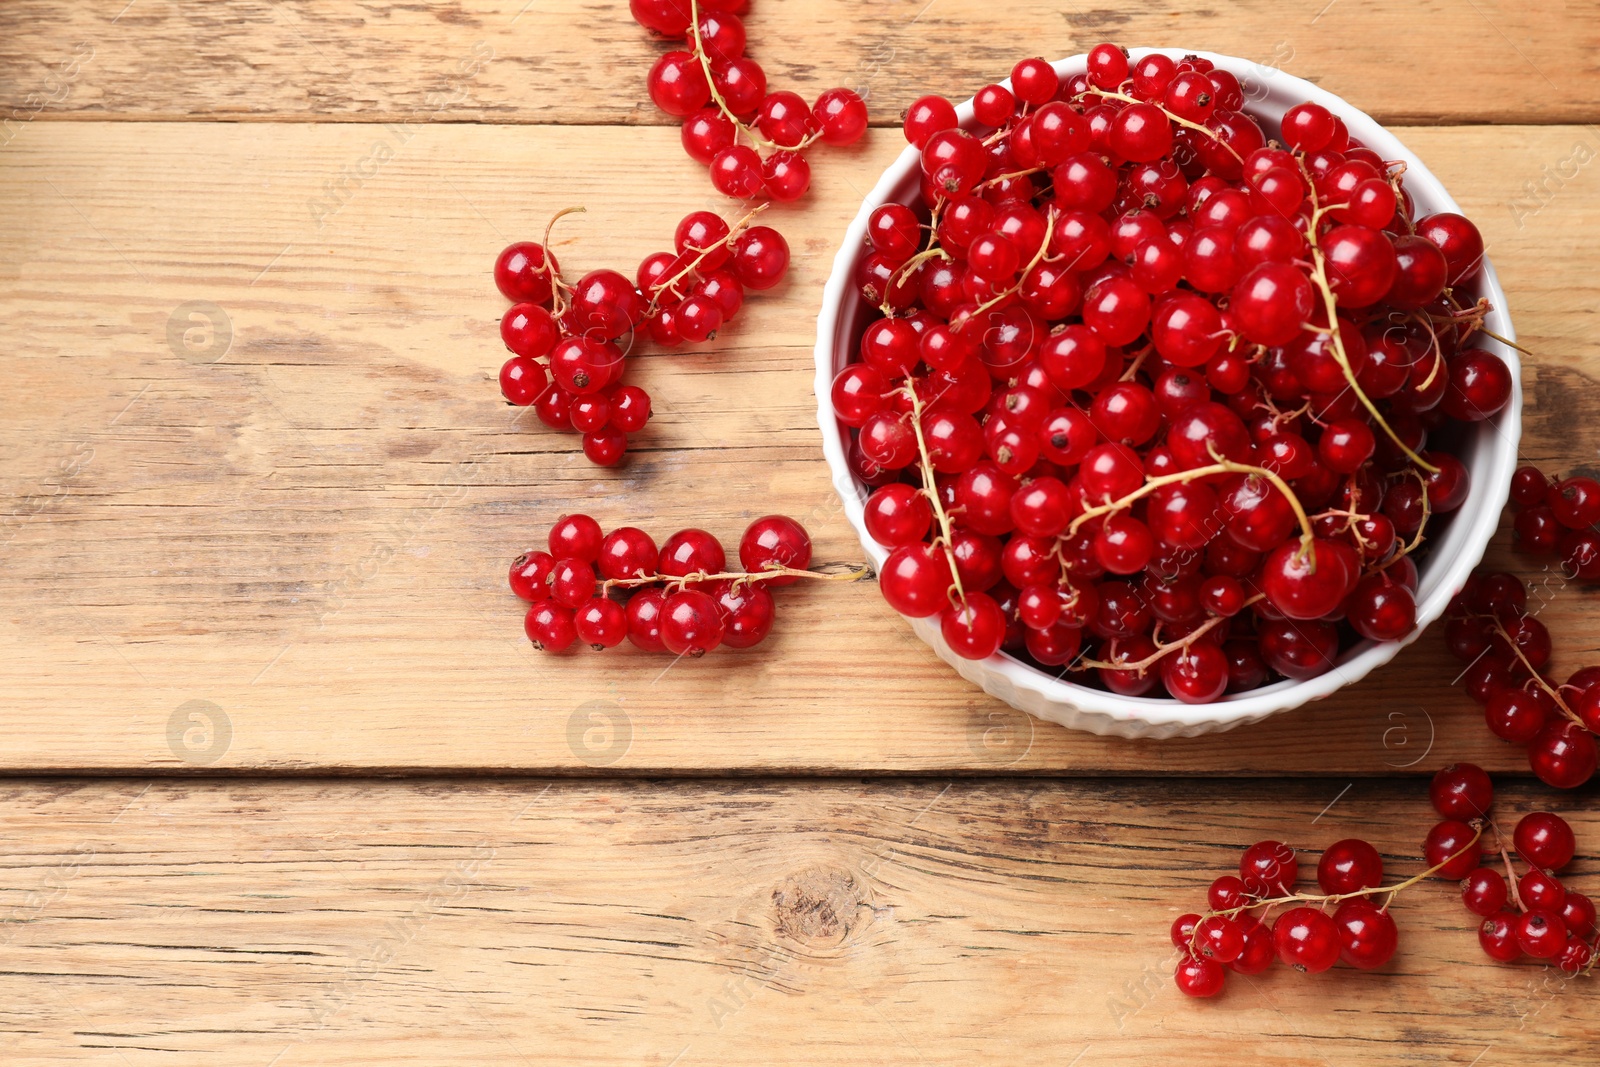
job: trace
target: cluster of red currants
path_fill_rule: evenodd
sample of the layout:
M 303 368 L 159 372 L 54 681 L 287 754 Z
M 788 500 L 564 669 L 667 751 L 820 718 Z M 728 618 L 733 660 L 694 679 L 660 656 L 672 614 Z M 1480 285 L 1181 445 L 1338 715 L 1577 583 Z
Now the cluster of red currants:
M 812 548 L 809 536 L 796 520 L 769 515 L 750 524 L 739 543 L 739 559 L 746 571 L 727 574 L 725 549 L 711 533 L 693 528 L 676 531 L 659 548 L 644 530 L 625 526 L 604 534 L 593 517 L 579 514 L 560 518 L 548 535 L 548 551 L 530 551 L 514 559 L 508 576 L 512 592 L 532 605 L 525 616 L 525 632 L 536 648 L 558 653 L 581 641 L 597 651 L 614 647 L 626 639 L 644 651 L 699 656 L 721 645 L 746 649 L 765 639 L 773 624 L 776 606 L 768 587 L 791 584 L 802 577 L 828 577 L 808 571 Z
M 1512 836 L 1513 849 L 1529 869 L 1519 876 L 1514 869 L 1511 852 L 1500 841 L 1498 849 L 1505 873 L 1492 866 L 1495 856 L 1485 853 L 1480 840 L 1483 825 L 1489 823 L 1494 789 L 1487 773 L 1473 764 L 1456 764 L 1437 772 L 1430 789 L 1431 801 L 1443 820 L 1430 830 L 1424 845 L 1425 856 L 1440 878 L 1460 881 L 1463 902 L 1470 912 L 1483 918 L 1478 934 L 1483 951 L 1496 961 L 1511 962 L 1526 956 L 1554 963 L 1570 975 L 1592 969 L 1597 961 L 1596 908 L 1587 896 L 1569 889 L 1554 875 L 1572 861 L 1576 850 L 1575 836 L 1567 821 L 1550 812 L 1532 812 L 1519 819 Z
M 1532 465 L 1517 468 L 1513 476 L 1510 497 L 1515 512 L 1514 528 L 1518 546 L 1537 557 L 1559 557 L 1568 578 L 1588 581 L 1600 580 L 1600 532 L 1595 527 L 1600 521 L 1600 481 L 1584 476 L 1552 479 Z
M 837 147 L 854 143 L 866 132 L 868 117 L 866 103 L 850 88 L 828 88 L 810 105 L 795 92 L 769 91 L 763 67 L 745 55 L 746 35 L 740 16 L 748 10 L 748 0 L 629 0 L 634 20 L 665 38 L 686 44 L 687 48 L 668 51 L 659 58 L 648 75 L 649 96 L 663 112 L 683 120 L 680 137 L 688 155 L 709 167 L 712 184 L 723 194 L 745 200 L 765 195 L 780 203 L 799 199 L 809 187 L 810 170 L 802 152 L 818 140 Z
M 1466 908 L 1484 918 L 1478 936 L 1486 954 L 1505 963 L 1527 956 L 1553 962 L 1569 974 L 1592 969 L 1597 961 L 1596 910 L 1587 896 L 1567 889 L 1554 874 L 1573 860 L 1576 839 L 1569 825 L 1554 813 L 1536 812 L 1524 816 L 1515 828 L 1512 844 L 1529 869 L 1518 877 L 1504 843 L 1498 845 L 1506 875 L 1484 864 L 1483 834 L 1492 824 L 1493 785 L 1485 771 L 1472 764 L 1455 764 L 1437 772 L 1430 787 L 1430 799 L 1442 820 L 1428 832 L 1422 848 L 1428 870 L 1389 887 L 1383 885 L 1384 863 L 1376 848 L 1362 839 L 1345 839 L 1327 847 L 1316 868 L 1320 895 L 1296 893 L 1300 865 L 1294 849 L 1279 841 L 1262 841 L 1245 850 L 1237 874 L 1218 877 L 1208 889 L 1208 912 L 1180 916 L 1171 927 L 1172 942 L 1181 952 L 1175 972 L 1176 985 L 1191 997 L 1211 997 L 1222 991 L 1228 970 L 1249 975 L 1262 973 L 1275 959 L 1306 973 L 1323 972 L 1341 960 L 1362 970 L 1381 967 L 1395 955 L 1399 932 L 1388 910 L 1396 895 L 1431 877 L 1459 881 Z M 1287 906 L 1268 926 L 1270 911 Z
M 1088 73 L 1063 79 L 1042 59 L 1018 62 L 1008 88 L 991 84 L 975 96 L 976 127 L 963 130 L 948 100 L 924 96 L 906 112 L 904 134 L 922 153 L 921 201 L 875 209 L 855 282 L 883 316 L 864 325 L 856 357 L 833 381 L 833 411 L 852 432 L 848 459 L 870 494 L 866 528 L 890 552 L 880 580 L 887 601 L 909 617 L 939 616 L 944 639 L 960 655 L 978 659 L 1003 650 L 1046 668 L 1094 670 L 1105 688 L 1129 696 L 1160 690 L 1190 703 L 1328 670 L 1348 643 L 1399 638 L 1415 627 L 1416 551 L 1429 518 L 1459 509 L 1470 491 L 1465 464 L 1429 439 L 1451 423 L 1488 419 L 1507 405 L 1513 383 L 1503 360 L 1468 343 L 1489 308 L 1471 292 L 1484 256 L 1478 229 L 1455 213 L 1416 217 L 1398 165 L 1353 140 L 1338 117 L 1312 102 L 1288 110 L 1280 147 L 1246 111 L 1238 79 L 1201 58 L 1140 57 L 1103 44 L 1089 54 Z
M 673 250 L 654 253 L 642 260 L 632 280 L 612 269 L 592 270 L 572 286 L 564 281 L 548 242 L 518 241 L 502 251 L 495 265 L 496 285 L 512 304 L 501 321 L 501 337 L 512 354 L 499 371 L 501 392 L 513 405 L 533 406 L 545 426 L 581 433 L 585 456 L 606 467 L 623 461 L 631 434 L 642 430 L 651 413 L 650 395 L 640 387 L 621 385 L 625 361 L 639 330 L 663 347 L 708 341 L 741 310 L 746 292 L 770 289 L 783 279 L 789 264 L 789 245 L 774 228 L 750 224 L 762 204 L 731 225 L 712 211 L 693 211 L 677 225 Z M 712 181 L 721 192 L 748 199 L 764 195 L 781 202 L 797 199 L 809 185 L 809 167 L 799 152 L 817 139 L 834 145 L 854 143 L 866 130 L 868 111 L 858 95 L 846 89 L 829 89 L 810 107 L 792 92 L 766 93 L 762 68 L 743 55 L 746 39 L 739 17 L 748 7 L 747 0 L 708 0 L 703 14 L 695 0 L 632 0 L 633 15 L 643 26 L 673 39 L 690 38 L 691 52 L 673 51 L 660 58 L 648 77 L 651 96 L 668 113 L 685 117 L 682 140 L 692 156 L 712 165 Z M 775 149 L 764 161 L 753 148 L 733 143 L 737 134 Z M 752 115 L 768 142 L 742 121 Z
M 1447 649 L 1466 665 L 1461 679 L 1469 695 L 1484 705 L 1487 725 L 1496 736 L 1527 748 L 1531 768 L 1544 783 L 1560 788 L 1575 788 L 1592 779 L 1600 763 L 1600 749 L 1595 735 L 1600 732 L 1600 667 L 1585 667 L 1572 674 L 1563 685 L 1553 684 L 1545 674 L 1553 654 L 1549 629 L 1528 610 L 1528 586 L 1515 574 L 1476 571 L 1450 603 L 1444 632 Z
M 1280 841 L 1261 841 L 1243 851 L 1238 874 L 1218 877 L 1208 889 L 1208 913 L 1181 915 L 1172 926 L 1171 937 L 1181 954 L 1174 976 L 1179 989 L 1193 997 L 1211 997 L 1222 991 L 1228 970 L 1248 975 L 1260 974 L 1276 960 L 1305 973 L 1321 973 L 1341 961 L 1366 970 L 1387 964 L 1398 946 L 1398 929 L 1388 910 L 1390 900 L 1378 905 L 1371 896 L 1397 893 L 1417 880 L 1382 888 L 1384 868 L 1381 856 L 1369 842 L 1347 838 L 1328 847 L 1317 865 L 1317 880 L 1323 896 L 1296 894 L 1300 863 L 1294 850 Z M 1267 925 L 1271 908 L 1292 904 Z M 1323 909 L 1337 904 L 1331 916 Z
M 650 396 L 640 387 L 620 384 L 636 330 L 645 329 L 656 343 L 669 347 L 711 339 L 741 309 L 746 290 L 765 290 L 779 283 L 788 267 L 789 249 L 781 235 L 770 227 L 749 225 L 749 215 L 733 227 L 711 211 L 695 211 L 678 223 L 673 251 L 653 253 L 641 262 L 634 281 L 611 269 L 593 270 L 571 287 L 561 279 L 558 264 L 546 245 L 520 241 L 503 250 L 495 265 L 495 283 L 512 304 L 501 321 L 501 336 L 512 355 L 499 372 L 502 393 L 513 405 L 533 405 L 540 420 L 553 429 L 581 432 L 585 455 L 600 466 L 619 464 L 626 452 L 629 434 L 642 430 L 651 413 Z

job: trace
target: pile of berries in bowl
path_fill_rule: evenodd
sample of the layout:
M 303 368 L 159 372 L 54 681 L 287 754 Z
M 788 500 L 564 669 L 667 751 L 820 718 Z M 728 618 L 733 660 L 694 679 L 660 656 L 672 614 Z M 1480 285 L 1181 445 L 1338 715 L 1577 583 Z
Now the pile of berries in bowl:
M 936 96 L 918 99 L 904 116 L 908 148 L 869 194 L 835 262 L 819 323 L 817 386 L 825 450 L 848 515 L 878 570 L 883 596 L 961 674 L 1012 705 L 1073 727 L 1128 736 L 1190 735 L 1249 722 L 1327 695 L 1383 663 L 1438 616 L 1480 558 L 1506 499 L 1520 425 L 1520 393 L 1511 326 L 1479 232 L 1416 158 L 1369 117 L 1307 82 L 1227 56 L 1105 46 L 1053 65 L 1033 58 L 959 108 Z

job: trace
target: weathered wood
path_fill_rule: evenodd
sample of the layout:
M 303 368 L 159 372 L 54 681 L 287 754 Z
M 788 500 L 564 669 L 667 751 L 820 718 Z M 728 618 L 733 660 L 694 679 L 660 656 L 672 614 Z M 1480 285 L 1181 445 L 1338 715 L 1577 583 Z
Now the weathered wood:
M 462 0 L 446 4 L 392 5 L 234 0 L 194 3 L 140 0 L 92 6 L 13 0 L 0 11 L 0 115 L 148 119 L 293 119 L 315 121 L 467 121 L 658 125 L 672 122 L 648 101 L 644 75 L 665 44 L 652 42 L 618 0 Z M 1393 3 L 1161 0 L 1087 8 L 1030 0 L 1000 4 L 966 0 L 829 3 L 760 1 L 749 14 L 750 52 L 767 70 L 771 84 L 811 96 L 836 84 L 868 92 L 880 123 L 892 123 L 910 100 L 930 90 L 964 98 L 1030 53 L 1054 57 L 1082 52 L 1108 37 L 1124 45 L 1186 47 L 1234 54 L 1317 82 L 1386 122 L 1593 122 L 1600 113 L 1600 78 L 1590 60 L 1600 42 L 1594 21 L 1565 6 L 1481 0 L 1465 5 L 1418 0 Z
M 759 649 L 676 663 L 627 650 L 549 658 L 527 648 L 503 569 L 562 513 L 582 506 L 608 525 L 708 526 L 729 541 L 758 513 L 792 513 L 812 528 L 822 561 L 860 558 L 817 449 L 810 347 L 819 291 L 847 218 L 897 145 L 879 132 L 855 156 L 822 165 L 806 208 L 775 213 L 796 252 L 792 277 L 702 350 L 643 356 L 636 376 L 655 395 L 658 413 L 627 468 L 597 470 L 573 446 L 500 402 L 492 376 L 502 356 L 489 262 L 508 238 L 539 234 L 550 211 L 587 200 L 593 213 L 562 221 L 556 244 L 569 269 L 630 264 L 659 244 L 679 214 L 709 202 L 669 131 L 527 130 L 450 126 L 420 130 L 317 227 L 306 206 L 327 180 L 392 135 L 378 127 L 44 123 L 9 147 L 0 176 L 0 262 L 10 274 L 0 305 L 4 514 L 0 516 L 0 689 L 8 697 L 3 769 L 115 770 L 487 768 L 635 772 L 1044 770 L 1371 774 L 1430 769 L 1429 748 L 1511 770 L 1521 755 L 1489 737 L 1431 636 L 1356 691 L 1257 729 L 1196 741 L 1137 745 L 1072 734 L 1009 712 L 940 665 L 868 586 L 785 590 L 775 637 Z M 1581 130 L 1521 128 L 1401 131 L 1485 226 L 1532 361 L 1525 456 L 1561 469 L 1588 463 L 1596 443 L 1582 417 L 1597 345 L 1586 325 L 1599 274 L 1590 242 L 1600 190 L 1580 179 L 1518 225 L 1506 205 L 1522 175 L 1565 153 Z M 1564 667 L 1580 667 L 1599 641 L 1590 590 L 1552 585 L 1542 595 Z M 607 194 L 588 178 L 625 153 L 661 180 L 649 198 Z M 175 310 L 194 301 L 224 309 L 232 339 L 222 354 L 198 317 L 167 333 Z M 189 720 L 188 701 L 215 704 L 232 728 L 224 743 Z
M 954 783 L 932 780 L 895 783 L 176 783 L 12 783 L 1 789 L 0 921 L 6 961 L 0 981 L 8 1064 L 131 1063 L 361 1064 L 604 1063 L 690 1064 L 1027 1063 L 1236 1065 L 1588 1063 L 1599 1037 L 1590 979 L 1570 983 L 1542 967 L 1488 962 L 1453 883 L 1428 882 L 1398 898 L 1401 955 L 1377 973 L 1340 967 L 1316 977 L 1279 967 L 1253 980 L 1234 978 L 1220 1000 L 1197 1005 L 1171 987 L 1170 921 L 1203 905 L 1206 884 L 1235 865 L 1242 846 L 1272 836 L 1306 850 L 1307 878 L 1318 850 L 1344 836 L 1368 837 L 1386 857 L 1391 884 L 1420 870 L 1419 841 L 1432 817 L 1421 784 L 1247 783 Z M 1517 787 L 1498 804 L 1505 827 L 1549 795 Z M 1593 806 L 1566 802 L 1587 857 L 1600 834 Z M 1583 858 L 1570 885 L 1594 893 L 1594 862 Z

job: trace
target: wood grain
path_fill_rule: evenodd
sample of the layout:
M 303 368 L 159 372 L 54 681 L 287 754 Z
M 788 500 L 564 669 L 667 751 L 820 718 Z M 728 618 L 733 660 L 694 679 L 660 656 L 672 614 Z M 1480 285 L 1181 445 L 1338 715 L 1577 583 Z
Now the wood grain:
M 666 44 L 652 42 L 617 0 L 461 0 L 428 4 L 146 0 L 90 6 L 14 0 L 0 9 L 0 115 L 98 118 L 620 124 L 670 124 L 645 94 L 645 73 Z M 1083 52 L 1108 37 L 1129 46 L 1183 47 L 1232 54 L 1315 81 L 1387 123 L 1593 122 L 1600 113 L 1600 77 L 1591 61 L 1600 33 L 1578 6 L 1514 3 L 1509 0 L 1367 2 L 1314 0 L 1168 0 L 1069 8 L 1043 1 L 905 0 L 843 3 L 762 0 L 749 14 L 750 49 L 774 85 L 812 96 L 833 85 L 849 85 L 870 95 L 879 123 L 892 123 L 910 101 L 927 91 L 965 98 L 1031 52 L 1052 58 Z
M 488 263 L 509 238 L 538 234 L 552 210 L 587 200 L 593 213 L 564 220 L 556 244 L 569 270 L 637 262 L 683 212 L 710 203 L 668 130 L 421 128 L 317 225 L 308 207 L 330 179 L 394 135 L 380 126 L 38 123 L 8 149 L 0 176 L 0 261 L 10 273 L 0 304 L 0 350 L 9 387 L 1 395 L 0 689 L 9 699 L 1 768 L 99 771 L 488 769 L 617 772 L 1099 771 L 1372 774 L 1430 770 L 1429 749 L 1514 769 L 1521 756 L 1489 738 L 1432 636 L 1355 690 L 1257 729 L 1195 741 L 1137 745 L 1073 734 L 1008 711 L 939 664 L 868 585 L 785 591 L 775 637 L 757 650 L 677 663 L 628 651 L 549 658 L 522 640 L 518 604 L 503 589 L 504 564 L 573 507 L 659 532 L 704 524 L 731 542 L 751 517 L 776 510 L 802 518 L 824 561 L 860 558 L 818 450 L 810 347 L 821 286 L 845 223 L 897 146 L 889 133 L 820 166 L 808 206 L 779 214 L 795 253 L 791 280 L 759 298 L 711 346 L 674 355 L 643 351 L 638 371 L 659 412 L 626 469 L 595 469 L 561 436 L 499 402 L 493 376 L 502 354 Z M 1512 214 L 1519 183 L 1587 134 L 1568 127 L 1401 131 L 1485 228 L 1523 340 L 1532 347 L 1524 456 L 1559 469 L 1589 468 L 1597 443 L 1583 413 L 1598 345 L 1589 326 L 1600 268 L 1586 235 L 1600 218 L 1600 189 L 1585 171 L 1541 211 Z M 1591 663 L 1600 638 L 1589 591 L 1537 575 L 1563 670 Z M 661 181 L 648 199 L 605 194 L 586 177 L 627 153 Z M 221 355 L 196 318 L 168 336 L 174 311 L 195 301 L 222 308 L 232 340 Z M 225 745 L 189 720 L 189 701 L 214 704 L 232 728 Z M 1499 548 L 1496 562 L 1529 568 Z
M 1170 921 L 1201 906 L 1208 881 L 1234 867 L 1242 846 L 1272 836 L 1309 852 L 1347 836 L 1367 836 L 1385 856 L 1391 883 L 1419 871 L 1418 842 L 1431 816 L 1420 784 L 1361 783 L 1344 795 L 1331 783 L 954 783 L 931 780 L 893 783 L 641 783 L 17 782 L 0 789 L 2 863 L 0 1004 L 9 1064 L 125 1063 L 146 1067 L 219 1061 L 292 1067 L 367 1063 L 778 1064 L 1236 1064 L 1243 1054 L 1264 1065 L 1586 1063 L 1600 1036 L 1587 979 L 1572 985 L 1541 967 L 1489 963 L 1452 883 L 1427 882 L 1397 900 L 1402 954 L 1376 973 L 1340 967 L 1314 978 L 1279 967 L 1198 1005 L 1171 987 Z M 1583 798 L 1561 798 L 1590 858 L 1600 818 Z M 1497 802 L 1505 827 L 1549 796 L 1517 787 Z M 1584 857 L 1567 877 L 1573 888 L 1595 893 L 1597 866 Z

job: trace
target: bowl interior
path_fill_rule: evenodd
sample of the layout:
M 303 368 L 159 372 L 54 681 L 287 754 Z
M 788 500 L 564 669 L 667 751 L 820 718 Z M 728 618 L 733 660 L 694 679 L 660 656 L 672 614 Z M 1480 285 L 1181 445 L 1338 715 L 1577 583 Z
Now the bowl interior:
M 1458 454 L 1472 474 L 1469 501 L 1446 523 L 1430 523 L 1430 550 L 1419 566 L 1418 622 L 1411 634 L 1397 642 L 1360 642 L 1347 649 L 1330 672 L 1306 681 L 1287 680 L 1203 705 L 1185 705 L 1169 698 L 1126 698 L 1068 681 L 1001 653 L 969 670 L 972 661 L 957 661 L 930 620 L 912 620 L 915 630 L 947 661 L 1003 698 L 1018 686 L 1068 710 L 1175 727 L 1225 727 L 1321 698 L 1386 662 L 1441 615 L 1483 553 L 1507 499 L 1520 429 L 1520 367 L 1514 350 L 1484 336 L 1476 342 L 1499 355 L 1512 370 L 1513 396 L 1506 409 L 1493 419 L 1463 428 Z M 867 218 L 873 209 L 888 202 L 913 203 L 919 194 L 919 153 L 909 145 L 869 194 L 848 231 L 825 291 L 819 324 L 817 390 L 824 448 L 847 515 L 875 565 L 881 566 L 888 552 L 866 534 L 862 511 L 868 491 L 853 477 L 846 460 L 850 432 L 833 417 L 830 398 L 831 379 L 847 363 L 865 326 L 878 315 L 853 284 L 855 266 L 864 253 Z M 1342 118 L 1353 137 L 1388 160 L 1406 163 L 1406 186 L 1420 215 L 1460 209 L 1440 183 L 1405 146 L 1368 116 L 1332 94 L 1276 69 L 1233 57 L 1171 49 L 1137 49 L 1134 58 L 1158 51 L 1175 59 L 1194 53 L 1237 75 L 1246 93 L 1246 109 L 1272 138 L 1278 136 L 1283 112 L 1303 101 L 1317 102 Z M 1494 305 L 1485 326 L 1505 338 L 1515 339 L 1502 288 L 1487 258 L 1477 288 Z M 1079 55 L 1052 64 L 1063 78 L 1084 72 L 1086 57 Z M 963 127 L 976 125 L 970 99 L 957 109 Z

